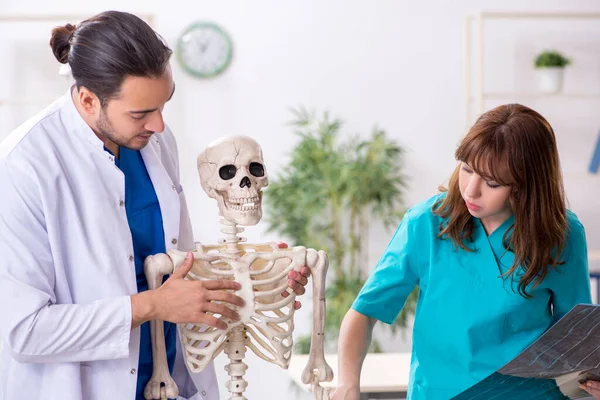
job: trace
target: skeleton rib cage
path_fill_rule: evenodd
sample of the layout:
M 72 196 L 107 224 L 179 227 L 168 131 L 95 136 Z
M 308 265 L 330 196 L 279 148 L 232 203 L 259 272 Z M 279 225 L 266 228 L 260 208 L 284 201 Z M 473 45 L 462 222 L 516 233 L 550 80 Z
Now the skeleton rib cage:
M 187 279 L 206 280 L 235 280 L 243 285 L 238 295 L 248 300 L 245 306 L 238 309 L 240 320 L 235 322 L 227 321 L 228 327 L 226 331 L 214 328 L 192 324 L 179 324 L 178 328 L 182 339 L 186 361 L 191 371 L 196 372 L 203 370 L 210 361 L 220 354 L 229 342 L 230 332 L 237 328 L 242 328 L 244 336 L 244 345 L 252 350 L 258 357 L 284 368 L 288 367 L 292 351 L 294 322 L 293 318 L 295 293 L 288 289 L 289 297 L 282 297 L 281 293 L 287 290 L 288 274 L 292 270 L 298 271 L 306 264 L 307 250 L 303 247 L 281 250 L 274 244 L 240 245 L 242 252 L 236 255 L 226 254 L 224 246 L 206 246 L 198 245 L 194 253 L 194 264 Z M 170 250 L 169 254 L 177 265 L 183 262 L 184 253 Z

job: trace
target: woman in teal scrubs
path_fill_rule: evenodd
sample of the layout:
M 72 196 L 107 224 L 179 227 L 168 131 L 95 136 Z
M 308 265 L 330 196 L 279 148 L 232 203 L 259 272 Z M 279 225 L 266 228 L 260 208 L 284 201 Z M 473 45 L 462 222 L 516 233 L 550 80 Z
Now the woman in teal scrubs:
M 462 141 L 456 152 L 458 166 L 450 178 L 448 189 L 410 208 L 342 323 L 338 346 L 339 369 L 337 390 L 332 398 L 348 400 L 359 399 L 359 379 L 361 366 L 368 348 L 373 327 L 377 320 L 392 324 L 401 310 L 408 296 L 417 285 L 420 289 L 414 324 L 409 399 L 447 400 L 492 374 L 527 347 L 576 304 L 591 303 L 585 232 L 576 215 L 566 209 L 564 192 L 555 137 L 550 125 L 540 114 L 522 105 L 513 104 L 500 106 L 482 115 Z

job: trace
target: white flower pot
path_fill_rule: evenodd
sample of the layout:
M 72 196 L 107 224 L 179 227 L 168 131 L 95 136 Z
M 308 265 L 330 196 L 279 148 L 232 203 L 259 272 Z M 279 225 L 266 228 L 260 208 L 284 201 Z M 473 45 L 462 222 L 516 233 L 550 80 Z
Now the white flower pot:
M 557 93 L 561 91 L 563 83 L 564 67 L 546 67 L 536 69 L 538 85 L 540 90 L 545 93 Z

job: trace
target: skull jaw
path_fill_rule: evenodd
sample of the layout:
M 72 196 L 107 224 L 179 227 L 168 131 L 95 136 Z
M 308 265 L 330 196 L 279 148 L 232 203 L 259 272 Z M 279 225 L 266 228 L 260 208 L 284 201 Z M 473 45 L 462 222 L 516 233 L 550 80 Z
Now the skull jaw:
M 257 224 L 262 219 L 262 192 L 258 192 L 258 203 L 257 201 L 252 209 L 236 209 L 232 208 L 226 198 L 226 195 L 219 192 L 218 190 L 213 191 L 214 197 L 217 201 L 219 210 L 222 216 L 227 220 L 242 226 L 252 226 Z

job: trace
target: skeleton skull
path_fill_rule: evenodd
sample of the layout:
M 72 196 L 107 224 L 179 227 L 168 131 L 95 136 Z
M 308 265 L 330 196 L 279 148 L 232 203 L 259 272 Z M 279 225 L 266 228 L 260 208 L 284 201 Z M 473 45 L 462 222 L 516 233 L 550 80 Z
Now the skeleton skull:
M 257 224 L 262 216 L 262 189 L 268 185 L 268 179 L 260 145 L 252 138 L 245 136 L 227 136 L 212 143 L 198 156 L 197 163 L 202 187 L 209 196 L 217 200 L 219 209 L 224 218 L 240 225 L 248 226 Z

